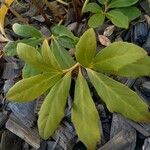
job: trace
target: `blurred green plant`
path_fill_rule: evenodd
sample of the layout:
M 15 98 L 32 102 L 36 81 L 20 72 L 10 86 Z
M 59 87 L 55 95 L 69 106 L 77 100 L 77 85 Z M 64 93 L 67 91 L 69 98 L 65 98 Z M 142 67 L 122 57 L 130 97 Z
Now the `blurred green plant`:
M 134 5 L 140 0 L 98 0 L 98 3 L 94 3 L 94 2 L 86 4 L 84 6 L 82 10 L 84 12 L 90 12 L 93 14 L 90 18 L 88 22 L 88 25 L 91 27 L 95 28 L 100 26 L 104 23 L 105 19 L 106 18 L 110 20 L 111 20 L 112 23 L 118 27 L 119 27 L 127 29 L 129 25 L 129 22 L 135 19 L 141 15 L 141 13 L 139 9 L 132 5 Z

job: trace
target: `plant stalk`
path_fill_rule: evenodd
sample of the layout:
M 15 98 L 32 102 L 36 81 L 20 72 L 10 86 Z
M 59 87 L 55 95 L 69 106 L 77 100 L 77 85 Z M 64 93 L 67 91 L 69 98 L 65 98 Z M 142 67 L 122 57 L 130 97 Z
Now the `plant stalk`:
M 85 8 L 89 1 L 90 0 L 85 0 L 85 1 L 82 8 L 81 13 L 81 17 L 83 15 Z
M 73 71 L 76 67 L 80 66 L 79 62 L 78 61 L 75 65 L 68 69 L 63 70 L 63 72 L 64 74 L 70 71 Z

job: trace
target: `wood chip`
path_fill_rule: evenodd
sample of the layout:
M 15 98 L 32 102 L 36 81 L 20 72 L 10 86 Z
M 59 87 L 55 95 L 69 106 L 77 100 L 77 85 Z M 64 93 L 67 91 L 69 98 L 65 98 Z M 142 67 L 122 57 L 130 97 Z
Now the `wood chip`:
M 18 119 L 15 118 L 17 117 L 11 116 L 11 119 L 10 117 L 6 124 L 6 128 L 18 136 L 25 141 L 30 145 L 37 149 L 40 147 L 40 138 L 38 134 L 38 131 L 35 129 L 28 128 L 21 123 Z

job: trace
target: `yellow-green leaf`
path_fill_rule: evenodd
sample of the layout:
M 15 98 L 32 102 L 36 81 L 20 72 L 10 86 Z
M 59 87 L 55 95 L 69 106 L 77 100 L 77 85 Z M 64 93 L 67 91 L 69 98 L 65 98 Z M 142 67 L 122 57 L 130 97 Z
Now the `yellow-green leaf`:
M 114 42 L 114 43 L 103 49 L 97 54 L 93 61 L 93 67 L 95 70 L 104 71 L 112 73 L 117 71 L 123 67 L 127 65 L 131 64 L 142 58 L 146 56 L 147 54 L 144 49 L 131 43 L 123 42 Z
M 80 38 L 79 41 L 76 46 L 76 51 L 75 55 L 78 62 L 85 67 L 89 67 L 91 63 L 94 56 L 95 56 L 96 50 L 96 38 L 94 30 L 91 28 L 92 29 L 88 29 Z
M 135 92 L 131 90 L 126 86 L 104 75 L 91 70 L 92 69 L 87 69 L 89 77 L 91 81 L 99 95 L 106 104 L 110 112 L 117 112 L 132 120 L 139 122 L 150 122 L 150 114 L 148 105 L 145 103 L 143 101 Z
M 7 98 L 12 101 L 22 102 L 26 102 L 34 100 L 34 99 L 43 94 L 46 90 L 50 88 L 61 78 L 61 74 L 57 72 L 53 72 L 49 73 L 45 73 L 41 74 L 28 78 L 21 80 L 14 85 L 8 92 L 7 94 Z
M 44 40 L 43 44 L 42 45 L 42 55 L 45 62 L 46 64 L 47 62 L 47 65 L 51 66 L 58 69 L 59 70 L 61 70 L 61 68 L 54 55 L 52 52 L 52 49 L 51 51 L 48 43 L 47 40 Z
M 86 146 L 88 150 L 94 150 L 96 147 L 96 145 L 100 139 L 100 128 L 99 130 L 100 123 L 99 125 L 100 121 L 99 116 L 92 98 L 90 92 L 88 85 L 81 73 L 79 73 L 76 83 L 75 88 L 75 93 L 74 102 L 72 110 L 72 121 L 74 125 L 79 138 Z
M 0 9 L 0 31 L 4 36 L 5 34 L 4 27 L 5 17 L 7 13 L 8 9 L 3 3 Z M 4 1 L 9 7 L 13 2 L 14 0 L 4 0 Z
M 42 103 L 41 109 L 39 113 L 38 125 L 39 131 L 41 137 L 46 140 L 47 139 L 52 135 L 57 128 L 62 119 L 63 119 L 64 115 L 65 108 L 67 100 L 67 95 L 68 97 L 70 87 L 71 79 L 71 73 L 69 72 L 60 80 L 56 83 L 50 91 L 49 93 L 46 97 L 43 104 Z
M 135 62 L 131 64 L 125 66 L 121 68 L 117 71 L 112 74 L 115 74 L 121 76 L 128 77 L 132 77 L 134 78 L 142 76 L 149 76 L 150 74 L 150 57 L 148 56 L 147 56 L 143 58 L 138 60 Z
M 21 59 L 22 59 L 28 64 L 36 69 L 40 71 L 52 71 L 55 69 L 53 68 L 49 65 L 49 66 L 45 63 L 40 53 L 33 47 L 23 43 L 19 43 L 17 46 L 17 53 Z

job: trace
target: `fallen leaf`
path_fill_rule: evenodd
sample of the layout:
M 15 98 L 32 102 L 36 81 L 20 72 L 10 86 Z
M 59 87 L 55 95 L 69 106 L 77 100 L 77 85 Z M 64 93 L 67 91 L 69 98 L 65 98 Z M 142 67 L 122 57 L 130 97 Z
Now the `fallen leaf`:
M 102 35 L 98 35 L 99 42 L 103 45 L 105 46 L 109 46 L 111 43 L 111 42 L 106 36 Z
M 111 36 L 113 33 L 115 29 L 115 26 L 113 25 L 109 26 L 108 26 L 104 31 L 103 35 L 106 36 Z
M 8 9 L 3 3 L 0 9 L 0 32 L 4 35 L 6 36 L 4 29 L 5 16 L 6 16 Z M 15 0 L 4 0 L 4 4 L 5 2 L 9 7 L 13 2 Z

